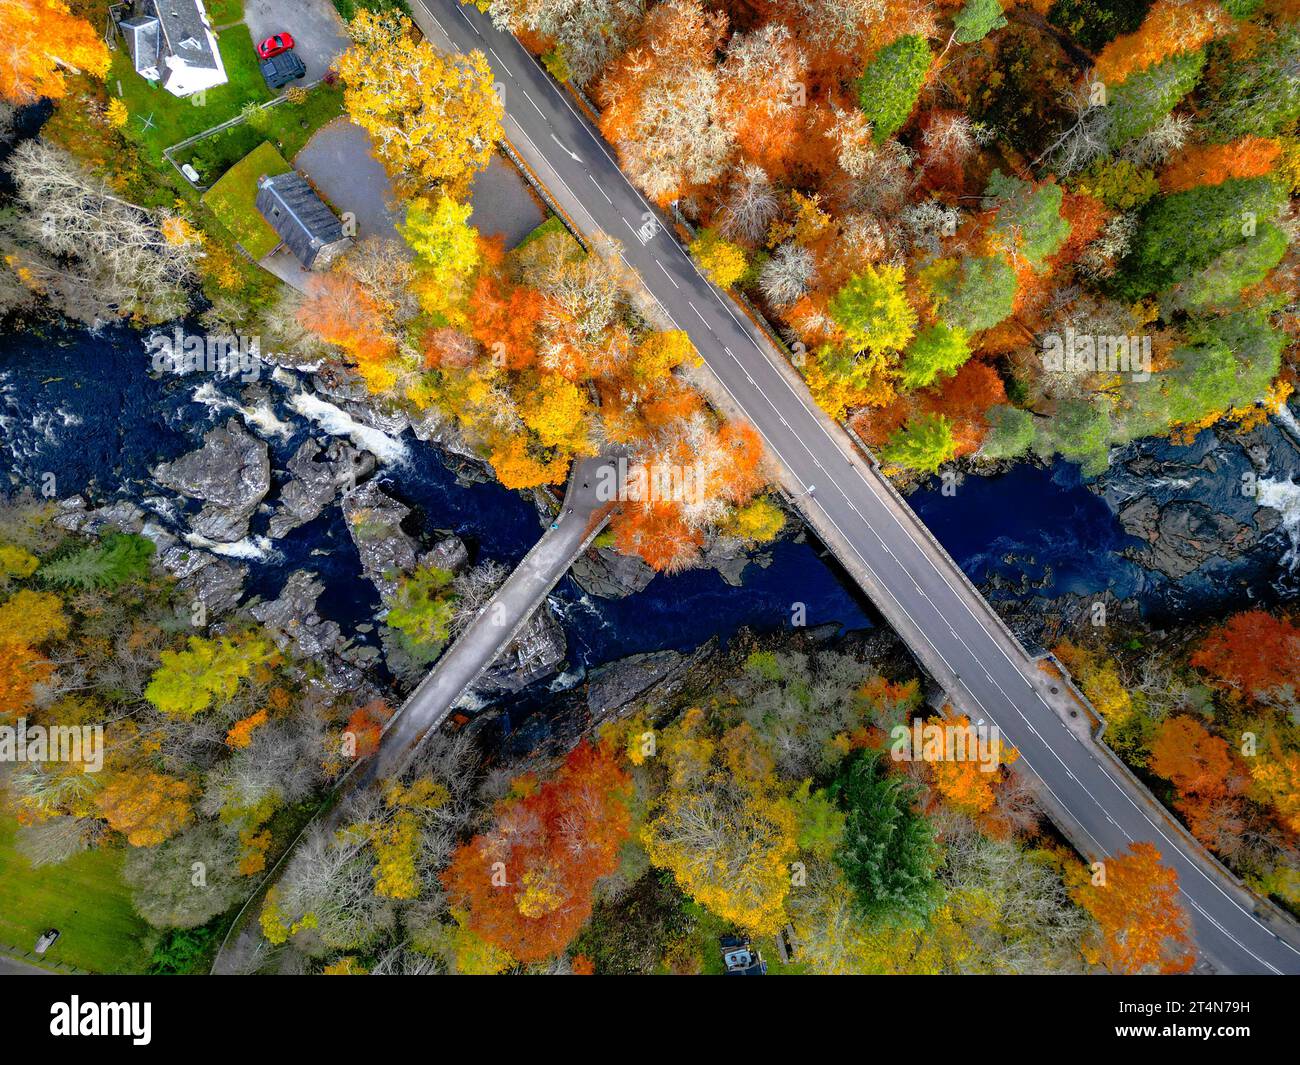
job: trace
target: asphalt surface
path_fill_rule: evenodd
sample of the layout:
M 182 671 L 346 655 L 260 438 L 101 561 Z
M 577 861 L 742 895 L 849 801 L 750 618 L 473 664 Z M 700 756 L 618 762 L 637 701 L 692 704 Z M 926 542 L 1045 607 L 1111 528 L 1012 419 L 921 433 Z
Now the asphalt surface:
M 762 331 L 699 274 L 678 242 L 618 168 L 613 153 L 567 95 L 512 36 L 494 29 L 489 18 L 455 0 L 414 0 L 417 20 L 438 44 L 486 53 L 500 84 L 507 112 L 505 135 L 580 230 L 620 239 L 623 255 L 672 320 L 688 334 L 735 404 L 762 434 L 772 455 L 783 464 L 796 501 L 918 657 L 973 719 L 995 724 L 1022 755 L 1018 765 L 1036 779 L 1054 815 L 1063 809 L 1071 836 L 1091 858 L 1118 854 L 1132 841 L 1151 841 L 1176 870 L 1201 954 L 1220 970 L 1245 973 L 1300 973 L 1300 952 L 1259 921 L 1249 901 L 1112 767 L 1046 701 L 1048 679 L 998 623 L 994 614 L 873 468 L 859 458 L 847 436 L 821 413 Z
M 378 750 L 353 785 L 399 773 L 422 741 L 445 721 L 462 693 L 496 660 L 563 576 L 591 538 L 602 528 L 611 508 L 608 502 L 598 498 L 596 473 L 603 460 L 595 457 L 575 464 L 561 512 L 470 625 L 442 655 L 385 730 Z

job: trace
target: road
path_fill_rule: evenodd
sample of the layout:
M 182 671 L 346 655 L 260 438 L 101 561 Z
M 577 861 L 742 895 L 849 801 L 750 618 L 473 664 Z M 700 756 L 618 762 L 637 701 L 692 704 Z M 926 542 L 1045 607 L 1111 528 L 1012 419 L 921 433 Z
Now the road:
M 364 765 L 353 785 L 398 774 L 421 742 L 444 722 L 457 700 L 497 658 L 522 629 L 575 560 L 608 520 L 612 504 L 599 498 L 597 472 L 606 460 L 598 457 L 575 463 L 560 514 L 475 618 L 443 654 L 386 727 L 376 754 Z
M 923 665 L 973 719 L 995 724 L 1021 754 L 1019 765 L 1035 781 L 1047 810 L 1082 851 L 1093 859 L 1120 853 L 1131 841 L 1152 841 L 1176 870 L 1202 956 L 1221 971 L 1248 973 L 1300 973 L 1300 952 L 1252 912 L 1252 900 L 1191 842 L 1064 713 L 1053 709 L 1052 680 L 1029 658 L 926 530 L 840 428 L 820 412 L 786 360 L 752 321 L 701 276 L 672 233 L 655 224 L 658 215 L 622 174 L 610 149 L 565 93 L 511 35 L 497 31 L 486 16 L 453 0 L 414 0 L 416 20 L 439 46 L 484 51 L 502 88 L 506 137 L 576 226 L 587 235 L 602 233 L 620 239 L 623 256 L 673 322 L 688 333 L 723 390 L 723 401 L 754 424 L 782 469 L 784 484 L 810 523 L 860 583 Z

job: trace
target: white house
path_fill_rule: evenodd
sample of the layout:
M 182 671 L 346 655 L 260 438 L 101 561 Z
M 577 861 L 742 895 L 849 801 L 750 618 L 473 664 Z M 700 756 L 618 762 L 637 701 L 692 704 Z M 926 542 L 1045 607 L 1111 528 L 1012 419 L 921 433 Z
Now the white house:
M 160 82 L 166 90 L 179 97 L 183 97 L 224 84 L 228 80 L 215 35 L 201 0 L 137 0 L 133 17 L 118 22 L 136 71 L 148 80 Z

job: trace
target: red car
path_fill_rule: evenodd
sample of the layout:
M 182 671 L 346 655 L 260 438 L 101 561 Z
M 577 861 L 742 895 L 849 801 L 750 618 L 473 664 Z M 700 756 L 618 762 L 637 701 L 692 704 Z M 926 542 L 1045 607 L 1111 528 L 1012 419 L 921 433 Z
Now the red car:
M 260 58 L 267 59 L 281 54 L 294 48 L 295 42 L 291 34 L 286 32 L 275 35 L 261 42 L 256 49 Z

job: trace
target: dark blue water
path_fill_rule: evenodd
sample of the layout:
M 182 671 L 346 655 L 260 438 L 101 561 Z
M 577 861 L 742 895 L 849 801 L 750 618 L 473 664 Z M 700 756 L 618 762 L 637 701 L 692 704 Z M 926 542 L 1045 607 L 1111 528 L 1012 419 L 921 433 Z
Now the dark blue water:
M 43 474 L 55 473 L 59 498 L 85 492 L 96 503 L 125 497 L 139 503 L 158 492 L 149 470 L 198 447 L 203 432 L 237 414 L 230 403 L 250 409 L 243 383 L 201 374 L 152 376 L 143 337 L 127 327 L 107 327 L 97 335 L 52 326 L 0 338 L 0 459 L 9 470 L 11 490 L 40 489 Z M 837 622 L 849 629 L 871 626 L 870 607 L 810 545 L 785 542 L 772 547 L 770 567 L 749 566 L 742 589 L 730 588 L 713 569 L 656 578 L 645 592 L 617 601 L 594 599 L 566 577 L 552 598 L 569 637 L 571 666 L 590 666 L 641 651 L 694 648 L 715 634 L 726 639 L 744 626 L 768 632 L 791 624 L 795 605 L 801 602 L 806 625 Z M 450 530 L 465 539 L 474 557 L 513 566 L 540 536 L 541 526 L 531 501 L 494 483 L 461 485 L 435 449 L 404 434 L 405 460 L 385 465 L 378 475 L 387 491 L 415 509 L 423 530 Z M 360 576 L 360 562 L 338 507 L 331 507 L 317 520 L 272 543 L 262 541 L 267 515 L 253 517 L 247 593 L 275 597 L 291 572 L 304 567 L 322 575 L 326 586 L 319 612 L 350 630 L 371 619 L 380 602 L 372 586 Z M 268 408 L 288 432 L 259 434 L 270 444 L 273 468 L 280 469 L 307 435 L 323 436 L 322 429 L 288 407 L 286 398 L 303 380 L 283 373 L 279 384 L 262 377 Z
M 983 586 L 997 577 L 1012 585 L 1033 584 L 1036 593 L 1051 597 L 1067 594 L 1093 595 L 1107 588 L 1123 599 L 1145 588 L 1144 570 L 1119 554 L 1135 540 L 1126 534 L 1103 499 L 1085 487 L 1076 465 L 1059 461 L 1048 468 L 1020 465 L 995 478 L 969 477 L 957 486 L 954 496 L 945 496 L 938 486 L 920 489 L 908 501 L 976 585 Z
M 95 504 L 127 496 L 138 503 L 157 491 L 148 470 L 197 447 L 204 431 L 232 416 L 231 402 L 251 408 L 242 384 L 205 375 L 152 377 L 142 336 L 127 327 L 110 327 L 93 336 L 81 330 L 44 327 L 37 332 L 0 336 L 0 460 L 9 471 L 11 489 L 40 488 L 42 474 L 55 473 L 59 498 L 86 492 Z M 1075 467 L 1059 462 L 1048 469 L 1020 466 L 998 478 L 967 478 L 951 498 L 935 488 L 917 491 L 909 500 L 962 567 L 980 586 L 994 580 L 997 595 L 1095 595 L 1107 589 L 1160 611 L 1187 589 L 1173 589 L 1119 554 L 1130 543 L 1104 500 L 1083 485 Z M 640 651 L 694 648 L 715 634 L 725 640 L 742 627 L 770 632 L 790 625 L 796 604 L 803 604 L 806 625 L 836 622 L 851 630 L 875 623 L 870 606 L 813 544 L 782 542 L 769 549 L 770 566 L 749 565 L 741 589 L 728 586 L 712 569 L 656 578 L 644 592 L 616 601 L 589 598 L 567 577 L 552 596 L 570 641 L 570 666 L 591 666 Z M 436 449 L 404 435 L 405 460 L 385 465 L 379 474 L 388 492 L 417 509 L 424 530 L 450 530 L 466 540 L 474 557 L 514 565 L 541 533 L 532 502 L 493 483 L 462 486 L 442 462 Z M 360 576 L 359 559 L 337 507 L 272 544 L 264 540 L 266 514 L 254 517 L 248 593 L 273 598 L 294 569 L 309 568 L 323 576 L 327 587 L 319 611 L 350 631 L 372 618 L 379 604 L 372 586 Z M 283 434 L 266 434 L 277 470 L 308 435 L 324 436 L 322 429 L 288 407 L 287 397 L 306 383 L 292 374 L 273 382 L 264 375 L 258 385 L 265 398 L 253 404 L 275 415 Z M 1277 576 L 1264 567 L 1256 579 L 1260 592 Z M 1191 462 L 1205 446 L 1203 439 L 1186 452 Z

